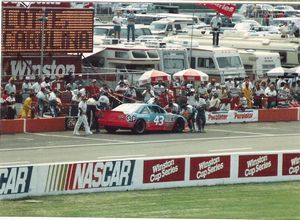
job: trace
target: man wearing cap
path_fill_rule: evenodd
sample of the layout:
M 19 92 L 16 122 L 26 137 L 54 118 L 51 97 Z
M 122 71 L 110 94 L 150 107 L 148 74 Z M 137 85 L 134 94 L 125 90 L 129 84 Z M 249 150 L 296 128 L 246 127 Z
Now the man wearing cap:
M 83 122 L 84 126 L 86 135 L 94 134 L 90 131 L 90 128 L 88 124 L 86 112 L 87 112 L 87 99 L 89 99 L 85 96 L 84 95 L 82 99 L 79 103 L 78 108 L 79 112 L 78 113 L 78 118 L 76 124 L 74 128 L 73 134 L 76 135 L 80 135 L 79 130 L 79 129 Z
M 6 90 L 8 94 L 11 94 L 13 92 L 15 95 L 16 91 L 15 79 L 12 77 L 11 76 L 8 82 L 5 86 L 5 92 Z
M 131 41 L 130 40 L 130 33 L 131 31 L 132 38 L 132 42 L 136 41 L 135 40 L 135 22 L 136 18 L 135 14 L 134 14 L 132 9 L 130 9 L 129 12 L 129 14 L 127 14 L 127 42 Z
M 29 97 L 31 90 L 32 84 L 29 82 L 30 78 L 31 77 L 27 76 L 26 75 L 25 80 L 22 85 L 22 101 L 23 103 L 26 99 L 27 98 Z

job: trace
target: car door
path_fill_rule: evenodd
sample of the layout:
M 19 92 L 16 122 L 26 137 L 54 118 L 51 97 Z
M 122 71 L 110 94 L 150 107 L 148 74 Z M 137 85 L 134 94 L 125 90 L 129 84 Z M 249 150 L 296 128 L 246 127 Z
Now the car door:
M 150 105 L 152 106 L 148 106 L 150 111 L 150 119 L 151 119 L 149 123 L 149 130 L 165 130 L 166 126 L 166 117 L 165 119 L 166 114 L 165 110 L 160 107 L 155 105 Z

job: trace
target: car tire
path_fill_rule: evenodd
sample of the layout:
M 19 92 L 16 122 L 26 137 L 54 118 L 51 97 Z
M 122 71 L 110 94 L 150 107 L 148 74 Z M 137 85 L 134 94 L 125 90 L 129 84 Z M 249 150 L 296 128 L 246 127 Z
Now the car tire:
M 105 126 L 104 129 L 109 133 L 114 133 L 120 128 L 117 127 L 109 126 Z
M 185 127 L 185 122 L 182 118 L 178 118 L 175 122 L 173 129 L 173 132 L 179 132 L 177 133 L 182 132 L 183 132 L 183 131 Z
M 139 119 L 135 124 L 133 130 L 134 133 L 139 134 L 143 134 L 145 130 L 146 126 L 146 124 L 144 120 Z

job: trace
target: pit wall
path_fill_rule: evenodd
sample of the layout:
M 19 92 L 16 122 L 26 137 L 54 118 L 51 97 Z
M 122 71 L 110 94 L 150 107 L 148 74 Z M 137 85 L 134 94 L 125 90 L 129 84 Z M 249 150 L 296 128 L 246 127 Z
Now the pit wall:
M 152 158 L 144 158 L 128 160 L 94 161 L 32 165 L 8 167 L 0 167 L 0 200 L 11 199 L 33 196 L 53 195 L 83 193 L 110 191 L 142 190 L 151 189 L 196 186 L 260 182 L 291 181 L 300 180 L 300 151 L 288 151 L 284 152 L 264 152 L 224 154 L 195 155 L 187 156 L 176 156 Z
M 278 109 L 260 109 L 256 110 L 236 111 L 232 110 L 226 111 L 206 112 L 207 124 L 230 123 L 257 122 L 267 122 L 290 121 L 300 121 L 300 108 L 280 108 Z M 60 117 L 56 118 L 50 118 L 28 119 L 2 120 L 0 120 L 0 134 L 9 134 L 31 132 L 42 132 L 61 131 L 73 129 L 73 128 L 77 120 L 73 117 Z

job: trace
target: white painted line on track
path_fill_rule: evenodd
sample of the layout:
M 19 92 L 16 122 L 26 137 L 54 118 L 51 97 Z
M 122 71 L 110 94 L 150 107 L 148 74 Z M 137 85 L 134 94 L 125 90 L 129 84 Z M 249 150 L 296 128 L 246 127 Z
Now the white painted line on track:
M 229 130 L 225 129 L 227 130 L 223 129 L 225 130 L 221 129 L 207 129 L 207 131 L 216 131 L 228 133 L 235 133 L 246 134 L 261 135 L 266 135 L 265 133 L 251 132 L 239 131 Z
M 28 164 L 31 162 L 27 161 L 20 161 L 18 162 L 6 162 L 0 163 L 0 166 L 7 165 L 21 164 Z
M 115 155 L 107 156 L 97 157 L 97 159 L 103 159 L 110 158 L 108 159 L 113 158 L 129 158 L 140 157 L 144 157 L 148 155 L 142 154 L 139 155 Z
M 34 139 L 30 138 L 25 138 L 21 137 L 16 139 L 20 140 L 31 141 L 35 140 Z
M 41 136 L 45 136 L 50 137 L 48 136 L 57 137 L 65 138 L 78 139 L 94 140 L 101 141 L 107 141 L 111 142 L 111 141 L 123 143 L 130 143 L 132 142 L 117 140 L 110 139 L 96 138 L 92 138 L 92 136 L 83 136 L 85 135 L 79 136 L 75 136 L 59 135 L 48 134 L 40 133 L 32 133 L 30 134 Z
M 246 150 L 250 150 L 254 148 L 232 148 L 230 149 L 220 149 L 208 150 L 208 152 L 228 152 L 233 151 Z
M 21 151 L 32 150 L 53 149 L 65 148 L 86 147 L 99 147 L 97 146 L 107 147 L 117 145 L 134 145 L 143 144 L 164 143 L 185 142 L 199 141 L 203 141 L 226 140 L 244 139 L 257 138 L 264 138 L 273 137 L 271 138 L 284 137 L 295 136 L 300 137 L 300 133 L 296 133 L 292 134 L 272 134 L 250 135 L 241 136 L 219 137 L 212 137 L 204 138 L 206 137 L 198 138 L 174 139 L 159 140 L 145 141 L 128 142 L 114 143 L 92 143 L 82 144 L 60 145 L 49 146 L 37 147 L 33 147 L 11 148 L 6 148 L 0 149 L 0 152 L 11 151 Z M 100 140 L 102 139 L 97 139 Z

